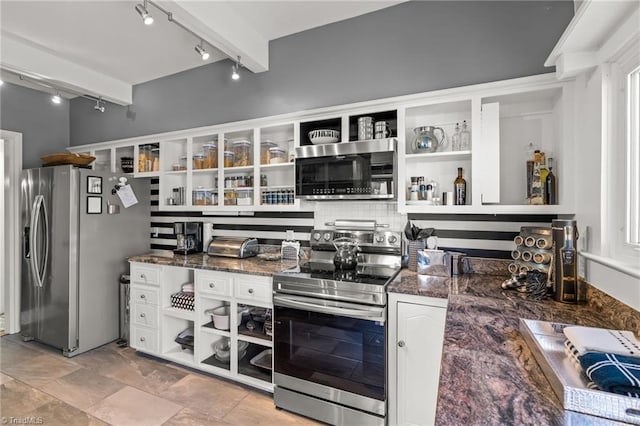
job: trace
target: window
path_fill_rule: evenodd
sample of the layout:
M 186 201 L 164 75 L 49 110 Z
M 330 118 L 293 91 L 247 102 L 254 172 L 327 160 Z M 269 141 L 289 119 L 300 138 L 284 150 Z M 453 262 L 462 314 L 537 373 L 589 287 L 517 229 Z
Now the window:
M 626 234 L 625 243 L 636 248 L 640 248 L 640 67 L 627 74 L 626 103 L 627 107 L 626 122 L 627 120 L 626 138 L 627 146 L 626 150 L 627 156 L 626 172 L 627 194 L 626 221 Z
M 609 126 L 607 146 L 608 156 L 608 208 L 607 240 L 609 256 L 625 263 L 631 264 L 635 268 L 640 268 L 640 41 L 636 41 L 616 57 L 611 64 L 609 77 L 610 77 L 608 119 Z

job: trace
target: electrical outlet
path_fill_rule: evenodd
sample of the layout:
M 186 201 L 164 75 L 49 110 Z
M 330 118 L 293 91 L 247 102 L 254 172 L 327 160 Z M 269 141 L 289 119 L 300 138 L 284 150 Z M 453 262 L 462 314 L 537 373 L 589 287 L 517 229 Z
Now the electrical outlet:
M 156 239 L 159 235 L 159 229 L 158 227 L 154 227 L 153 230 L 153 237 L 156 237 Z
M 293 241 L 294 239 L 294 231 L 292 230 L 286 230 L 286 240 L 289 241 Z
M 581 230 L 579 230 L 578 248 L 579 252 L 587 252 L 589 247 L 590 227 L 586 226 Z M 578 256 L 578 276 L 585 280 L 587 279 L 587 261 L 583 256 Z

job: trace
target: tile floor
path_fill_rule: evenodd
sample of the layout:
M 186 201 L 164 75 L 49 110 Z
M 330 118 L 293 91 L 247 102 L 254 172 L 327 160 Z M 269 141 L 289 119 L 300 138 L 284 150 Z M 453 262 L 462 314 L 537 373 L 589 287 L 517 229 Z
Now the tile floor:
M 312 425 L 318 423 L 285 411 L 275 409 L 271 395 L 209 375 L 196 372 L 162 360 L 138 354 L 131 348 L 119 348 L 113 343 L 69 359 L 47 347 L 33 342 L 23 343 L 18 335 L 5 335 L 0 340 L 0 413 L 2 423 L 29 418 L 45 425 L 130 425 L 134 426 L 173 425 L 206 425 L 213 426 L 246 425 Z

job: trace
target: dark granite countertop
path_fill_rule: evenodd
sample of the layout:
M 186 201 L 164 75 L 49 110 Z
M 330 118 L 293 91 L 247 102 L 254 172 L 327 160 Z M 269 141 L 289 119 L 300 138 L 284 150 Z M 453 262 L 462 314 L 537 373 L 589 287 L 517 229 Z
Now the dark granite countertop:
M 404 269 L 388 287 L 388 292 L 448 299 L 436 422 L 440 425 L 554 425 L 569 424 L 598 425 L 618 423 L 563 410 L 561 401 L 557 397 L 519 332 L 519 318 L 552 321 L 591 326 L 629 329 L 640 335 L 640 314 L 589 285 L 588 290 L 588 304 L 579 306 L 563 304 L 552 300 L 534 301 L 515 291 L 502 289 L 500 285 L 507 275 L 474 274 L 447 278 L 420 275 Z M 293 266 L 295 262 L 268 261 L 257 258 L 240 259 L 213 257 L 203 254 L 167 257 L 148 254 L 131 257 L 128 261 L 269 276 Z M 504 268 L 492 264 L 494 274 Z
M 399 276 L 387 289 L 391 292 L 449 299 L 445 329 L 436 421 L 438 425 L 526 425 L 596 424 L 610 424 L 606 420 L 563 410 L 561 401 L 557 397 L 519 332 L 519 318 L 552 321 L 589 326 L 632 329 L 637 333 L 640 328 L 638 313 L 596 290 L 590 289 L 590 304 L 581 306 L 563 304 L 552 300 L 534 301 L 513 290 L 504 290 L 499 286 L 507 276 L 477 274 L 447 278 L 418 275 L 404 269 Z
M 147 254 L 130 257 L 128 260 L 132 262 L 149 263 L 153 264 L 219 271 L 257 275 L 271 276 L 278 272 L 296 265 L 296 261 L 270 261 L 261 259 L 257 257 L 251 257 L 243 259 L 210 256 L 205 253 L 196 253 L 198 254 L 186 255 L 162 256 L 155 254 Z

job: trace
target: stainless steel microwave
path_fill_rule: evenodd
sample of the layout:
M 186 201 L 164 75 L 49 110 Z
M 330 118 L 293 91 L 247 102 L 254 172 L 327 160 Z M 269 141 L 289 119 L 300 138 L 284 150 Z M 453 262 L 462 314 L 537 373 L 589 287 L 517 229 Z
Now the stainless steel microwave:
M 385 139 L 304 146 L 296 148 L 296 197 L 313 200 L 350 199 L 358 200 L 371 199 L 396 199 L 396 193 L 397 157 L 396 152 L 397 140 L 393 138 Z

